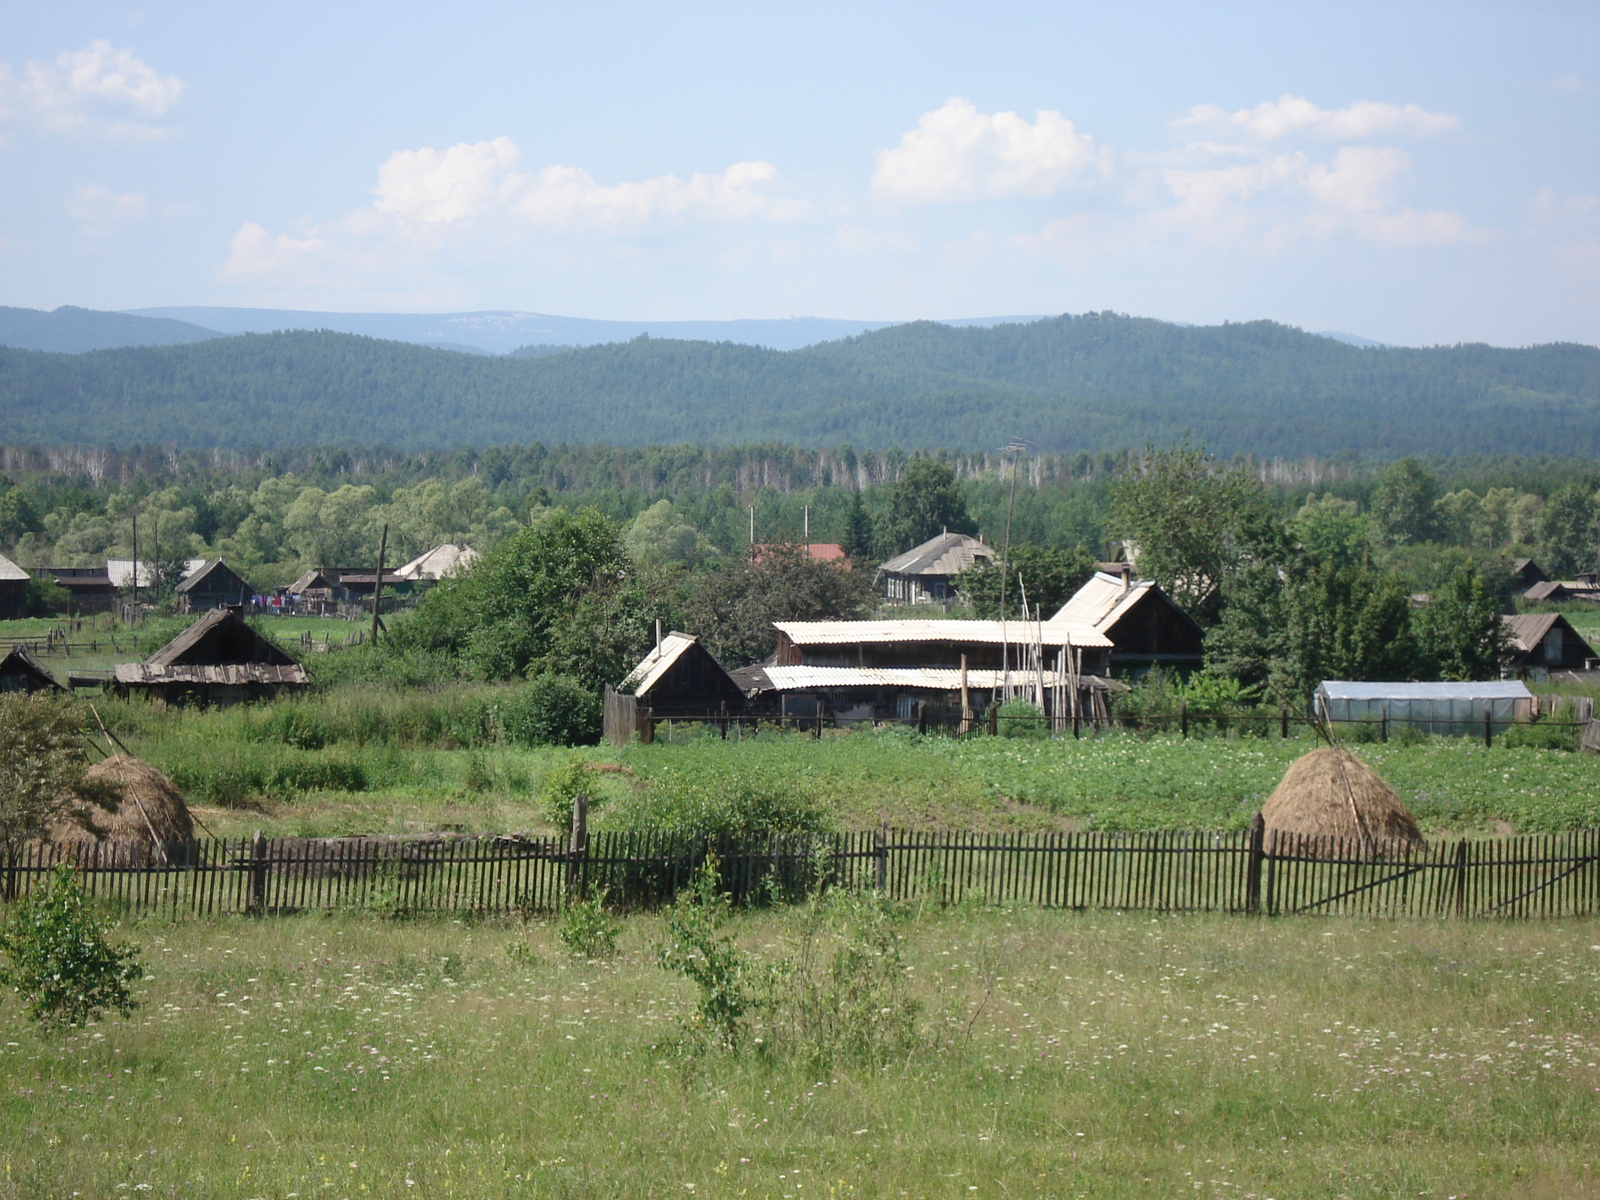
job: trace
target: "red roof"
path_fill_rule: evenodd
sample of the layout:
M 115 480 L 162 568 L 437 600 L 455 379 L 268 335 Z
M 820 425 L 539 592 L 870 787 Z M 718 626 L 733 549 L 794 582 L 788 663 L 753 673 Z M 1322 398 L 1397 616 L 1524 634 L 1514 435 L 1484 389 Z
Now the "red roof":
M 807 556 L 815 560 L 827 562 L 838 562 L 849 570 L 850 566 L 848 555 L 841 545 L 833 543 L 820 543 L 790 544 L 778 543 L 774 544 L 755 544 L 750 547 L 752 561 L 759 563 L 767 553 L 776 550 L 786 550 L 803 549 Z

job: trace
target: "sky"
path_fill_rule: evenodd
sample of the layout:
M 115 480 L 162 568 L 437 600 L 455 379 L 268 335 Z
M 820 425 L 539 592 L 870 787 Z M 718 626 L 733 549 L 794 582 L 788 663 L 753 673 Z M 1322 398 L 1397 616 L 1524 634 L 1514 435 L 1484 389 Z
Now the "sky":
M 1198 324 L 1263 318 L 1401 344 L 1600 342 L 1600 3 L 929 4 L 39 3 L 6 0 L 0 7 L 0 304 L 40 308 L 226 305 L 397 313 L 509 309 L 605 319 L 714 319 L 813 316 L 897 320 L 1110 310 Z

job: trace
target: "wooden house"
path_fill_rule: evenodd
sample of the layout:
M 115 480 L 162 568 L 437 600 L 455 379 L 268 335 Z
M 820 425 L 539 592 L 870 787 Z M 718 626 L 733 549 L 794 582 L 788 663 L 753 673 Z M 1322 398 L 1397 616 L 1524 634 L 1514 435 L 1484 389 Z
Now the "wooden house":
M 1131 567 L 1124 565 L 1117 574 L 1098 570 L 1050 619 L 1049 625 L 1064 624 L 1088 628 L 1110 640 L 1109 670 L 1119 674 L 1141 674 L 1153 667 L 1184 671 L 1199 668 L 1203 660 L 1203 629 L 1181 608 L 1171 600 L 1154 581 L 1133 579 Z
M 27 616 L 27 587 L 31 577 L 28 572 L 0 554 L 0 620 L 18 619 Z
M 1548 582 L 1548 577 L 1532 559 L 1527 557 L 1517 557 L 1512 559 L 1513 592 L 1524 593 L 1535 585 Z
M 702 716 L 724 712 L 737 713 L 743 708 L 744 693 L 696 636 L 675 631 L 668 634 L 653 648 L 616 689 L 618 694 L 632 696 L 637 704 L 648 707 L 655 717 Z
M 68 593 L 70 612 L 75 615 L 113 611 L 118 601 L 118 593 L 105 567 L 101 566 L 81 567 L 43 567 L 39 573 Z
M 176 589 L 180 610 L 186 612 L 206 612 L 221 607 L 245 604 L 253 592 L 250 584 L 228 566 L 224 559 L 204 560 L 201 566 L 186 576 Z
M 779 666 L 820 666 L 870 668 L 959 668 L 964 656 L 969 670 L 1014 668 L 1024 660 L 1028 647 L 1041 642 L 1048 660 L 1066 645 L 1081 656 L 1083 674 L 1102 674 L 1112 642 L 1089 627 L 1068 623 L 1020 621 L 915 619 L 907 620 L 813 621 L 774 622 L 779 642 L 773 664 Z
M 892 603 L 939 603 L 955 600 L 956 594 L 955 577 L 979 560 L 993 560 L 996 553 L 981 540 L 964 534 L 945 532 L 883 563 L 878 570 L 883 583 L 885 599 Z
M 305 688 L 309 681 L 306 670 L 294 657 L 249 625 L 235 607 L 222 607 L 208 613 L 142 663 L 117 665 L 113 673 L 113 684 L 118 694 L 149 694 L 168 702 L 228 703 L 271 697 Z
M 1596 659 L 1596 653 L 1561 613 L 1534 613 L 1502 617 L 1513 650 L 1508 665 L 1520 677 L 1525 678 L 1541 671 L 1560 670 L 1587 670 Z
M 26 693 L 30 694 L 39 691 L 64 690 L 48 669 L 23 647 L 14 645 L 9 652 L 0 658 L 0 694 Z

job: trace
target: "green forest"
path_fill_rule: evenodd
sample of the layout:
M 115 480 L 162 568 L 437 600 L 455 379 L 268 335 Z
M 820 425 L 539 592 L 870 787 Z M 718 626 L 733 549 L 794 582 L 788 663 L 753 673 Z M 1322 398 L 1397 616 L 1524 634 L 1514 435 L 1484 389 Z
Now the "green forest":
M 846 443 L 863 450 L 998 447 L 1020 437 L 1046 453 L 1096 452 L 1189 438 L 1223 455 L 1397 458 L 1404 455 L 1541 454 L 1600 457 L 1600 349 L 1567 343 L 1512 350 L 1475 345 L 1421 349 L 1360 348 L 1270 322 L 1191 327 L 1104 313 L 985 328 L 957 328 L 922 321 L 792 351 L 650 338 L 529 356 L 485 357 L 328 332 L 296 332 L 68 354 L 0 349 L 0 440 L 48 445 L 258 448 L 318 445 L 416 450 L 533 442 L 611 445 L 785 443 L 816 447 Z

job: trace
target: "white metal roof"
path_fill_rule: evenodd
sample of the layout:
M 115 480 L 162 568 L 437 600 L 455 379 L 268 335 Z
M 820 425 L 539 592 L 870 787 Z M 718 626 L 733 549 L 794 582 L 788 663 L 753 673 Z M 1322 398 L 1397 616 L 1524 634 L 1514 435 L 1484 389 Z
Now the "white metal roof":
M 123 588 L 133 585 L 134 567 L 134 559 L 107 558 L 106 563 L 106 574 L 114 587 Z M 138 587 L 149 587 L 153 581 L 152 566 L 148 559 L 140 559 L 138 566 Z M 186 579 L 210 561 L 204 558 L 190 558 L 185 561 L 183 578 Z
M 877 668 L 790 666 L 764 666 L 763 670 L 775 690 L 816 689 L 848 687 L 894 687 L 954 691 L 960 689 L 962 672 L 955 668 Z M 1002 685 L 1005 677 L 1001 671 L 970 669 L 966 673 L 969 690 L 986 691 Z M 1013 670 L 1010 674 L 1012 683 L 1032 682 L 1034 673 Z M 1051 687 L 1065 679 L 1047 670 L 1043 675 L 1044 686 Z M 1079 676 L 1086 683 L 1100 681 L 1090 676 Z
M 1324 681 L 1317 690 L 1331 700 L 1427 700 L 1530 699 L 1532 694 L 1521 681 L 1453 682 L 1376 682 Z
M 25 581 L 31 578 L 28 572 L 4 556 L 0 554 L 0 581 Z
M 908 619 L 904 620 L 822 621 L 773 622 L 775 627 L 797 645 L 869 644 L 904 642 L 965 642 L 1025 645 L 1040 639 L 1046 647 L 1058 647 L 1067 642 L 1078 648 L 1110 648 L 1113 642 L 1089 626 L 1052 620 L 1040 627 L 1034 623 L 1020 620 L 1003 623 L 993 620 Z
M 1051 623 L 1081 624 L 1099 630 L 1112 626 L 1156 585 L 1153 580 L 1133 580 L 1125 591 L 1122 576 L 1098 571 L 1050 618 Z
M 460 573 L 480 557 L 479 553 L 468 545 L 459 543 L 445 543 L 431 549 L 398 569 L 395 573 L 400 578 L 410 580 L 426 579 L 437 580 Z
M 697 640 L 696 636 L 673 632 L 663 637 L 659 646 L 653 647 L 645 657 L 622 682 L 618 691 L 642 697 Z

